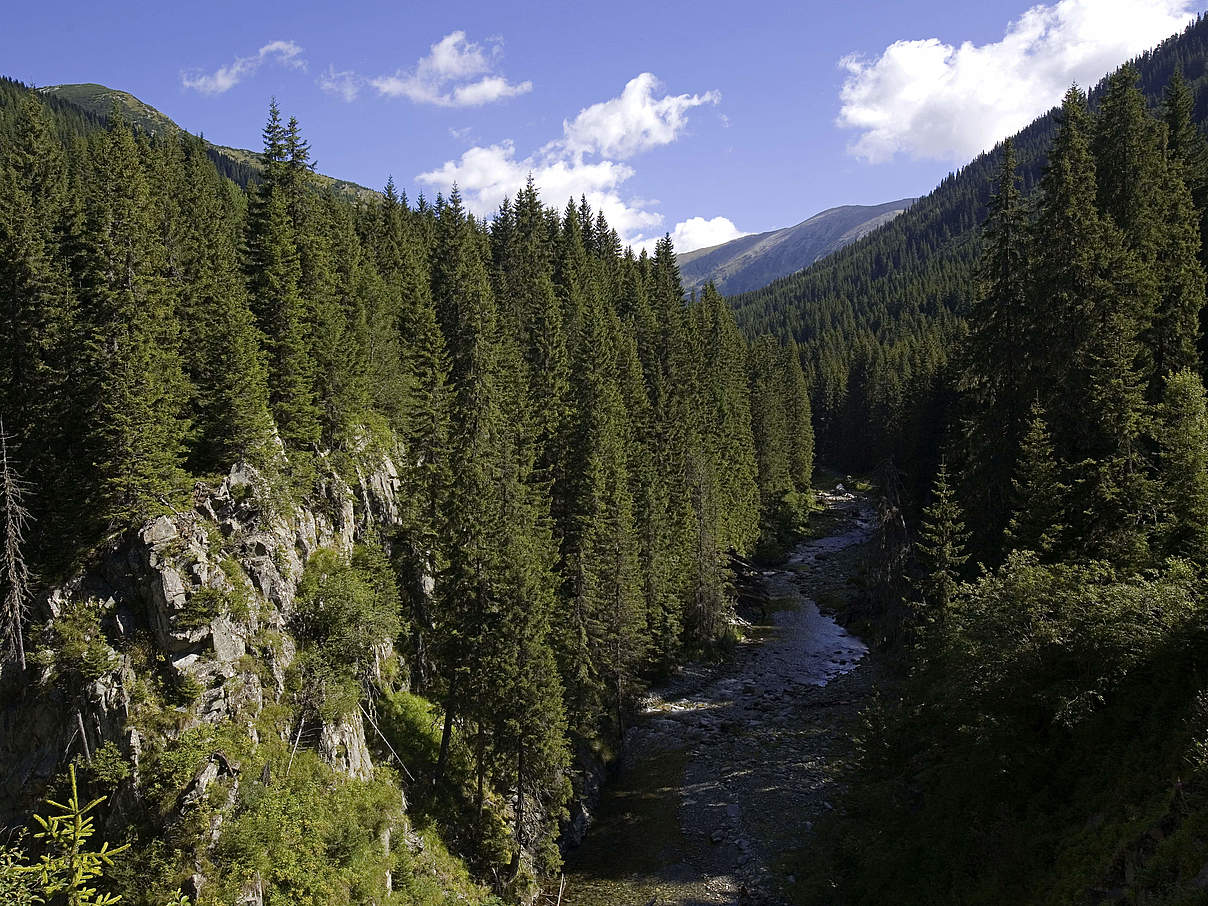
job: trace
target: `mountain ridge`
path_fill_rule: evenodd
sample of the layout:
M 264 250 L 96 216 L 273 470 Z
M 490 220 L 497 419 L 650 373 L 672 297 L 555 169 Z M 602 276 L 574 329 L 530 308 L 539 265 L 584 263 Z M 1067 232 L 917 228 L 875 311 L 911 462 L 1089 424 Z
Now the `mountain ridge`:
M 875 205 L 840 205 L 821 211 L 795 225 L 745 236 L 712 246 L 678 254 L 677 259 L 686 290 L 697 289 L 711 280 L 722 293 L 740 293 L 752 291 L 803 269 L 862 237 L 906 210 L 917 198 L 904 198 Z
M 187 131 L 166 114 L 128 92 L 98 83 L 67 83 L 36 88 L 39 94 L 59 99 L 103 120 L 107 121 L 115 105 L 131 125 L 151 135 L 173 134 Z M 211 157 L 227 177 L 242 185 L 257 181 L 261 170 L 260 155 L 255 151 L 216 144 L 203 138 Z M 381 196 L 377 191 L 352 182 L 316 172 L 315 176 L 323 187 L 329 187 L 339 195 L 358 201 L 368 201 Z

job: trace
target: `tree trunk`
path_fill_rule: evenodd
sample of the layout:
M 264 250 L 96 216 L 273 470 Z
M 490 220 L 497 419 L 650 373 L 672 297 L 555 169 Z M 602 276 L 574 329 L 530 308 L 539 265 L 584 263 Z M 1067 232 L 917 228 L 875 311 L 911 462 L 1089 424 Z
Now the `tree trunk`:
M 525 843 L 524 834 L 524 809 L 525 805 L 524 794 L 525 748 L 522 741 L 518 746 L 517 769 L 516 830 L 518 846 L 522 849 Z

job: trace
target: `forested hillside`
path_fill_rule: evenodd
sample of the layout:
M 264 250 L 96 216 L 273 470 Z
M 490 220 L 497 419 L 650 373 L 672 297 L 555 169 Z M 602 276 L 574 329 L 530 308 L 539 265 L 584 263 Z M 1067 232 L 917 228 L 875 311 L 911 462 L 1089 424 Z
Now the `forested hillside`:
M 922 349 L 949 340 L 932 375 L 937 392 L 951 401 L 930 493 L 912 544 L 912 563 L 887 590 L 882 629 L 898 640 L 900 675 L 889 695 L 869 711 L 844 813 L 819 830 L 827 861 L 814 895 L 816 903 L 1200 903 L 1208 886 L 1208 726 L 1205 722 L 1205 562 L 1208 527 L 1208 407 L 1198 338 L 1206 300 L 1201 241 L 1208 146 L 1196 123 L 1194 95 L 1176 70 L 1151 110 L 1136 69 L 1125 66 L 1108 78 L 1092 112 L 1081 89 L 1071 88 L 1057 114 L 1036 127 L 1052 133 L 1037 180 L 1018 163 L 1013 142 L 1004 144 L 976 259 L 976 288 L 964 322 L 939 309 L 916 323 Z M 1181 55 L 1176 42 L 1141 62 L 1153 73 Z M 886 437 L 917 444 L 912 428 L 896 425 Z M 947 273 L 960 275 L 964 251 L 948 255 Z M 928 286 L 906 270 L 899 286 Z
M 800 343 L 813 403 L 821 455 L 852 469 L 872 469 L 890 458 L 905 474 L 908 488 L 921 495 L 934 468 L 949 401 L 945 396 L 950 355 L 976 292 L 975 266 L 982 245 L 980 232 L 1002 156 L 1001 146 L 961 168 L 891 223 L 804 271 L 730 300 L 741 328 L 752 334 L 766 332 L 793 337 Z M 1158 106 L 1174 69 L 1181 68 L 1192 96 L 1192 121 L 1200 126 L 1208 117 L 1208 20 L 1200 20 L 1135 61 L 1142 92 L 1151 108 Z M 1056 113 L 1049 113 L 1013 137 L 1018 181 L 1023 194 L 1030 197 L 1039 181 L 1056 127 Z M 1105 82 L 1088 92 L 1092 108 L 1099 104 L 1106 86 Z
M 165 114 L 126 92 L 91 83 L 44 86 L 38 89 L 46 99 L 61 106 L 70 105 L 102 123 L 107 122 L 115 110 L 132 128 L 154 136 L 166 137 L 183 132 L 180 126 Z M 211 159 L 220 172 L 242 187 L 260 180 L 263 168 L 260 156 L 255 152 L 203 141 L 204 146 Z M 316 172 L 314 176 L 322 187 L 330 186 L 336 194 L 354 201 L 370 201 L 375 193 L 363 186 Z
M 20 827 L 44 792 L 64 804 L 78 778 L 82 801 L 104 796 L 91 846 L 132 844 L 97 883 L 131 903 L 161 903 L 178 887 L 197 902 L 435 902 L 521 896 L 558 866 L 557 840 L 586 776 L 615 743 L 641 686 L 683 659 L 733 639 L 730 555 L 778 551 L 807 507 L 814 442 L 799 354 L 767 338 L 748 345 L 711 287 L 687 305 L 669 239 L 636 257 L 584 202 L 549 209 L 531 183 L 486 223 L 467 213 L 457 193 L 413 204 L 388 181 L 381 198 L 354 203 L 317 183 L 299 124 L 270 106 L 259 181 L 245 190 L 221 175 L 199 138 L 134 131 L 116 111 L 107 125 L 10 81 L 0 86 L 0 376 L 6 557 L 3 568 L 3 822 Z M 81 837 L 2 837 L 0 890 L 14 898 L 39 884 L 21 865 L 44 854 L 56 872 L 69 869 Z

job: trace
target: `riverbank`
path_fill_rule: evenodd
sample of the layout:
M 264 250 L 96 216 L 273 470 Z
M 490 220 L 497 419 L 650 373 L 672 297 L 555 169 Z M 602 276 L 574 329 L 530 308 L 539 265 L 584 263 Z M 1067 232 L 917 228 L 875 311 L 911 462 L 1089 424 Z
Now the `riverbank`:
M 822 495 L 827 534 L 798 544 L 784 566 L 764 572 L 763 582 L 772 602 L 763 619 L 756 613 L 733 657 L 721 664 L 691 664 L 673 681 L 647 698 L 641 720 L 629 730 L 619 774 L 606 789 L 585 843 L 568 856 L 566 899 L 573 906 L 645 906 L 652 904 L 792 903 L 808 871 L 812 825 L 838 799 L 838 769 L 850 754 L 852 727 L 875 685 L 878 668 L 865 645 L 817 607 L 816 600 L 835 601 L 853 592 L 848 579 L 859 570 L 872 523 L 872 506 L 866 499 L 842 493 Z

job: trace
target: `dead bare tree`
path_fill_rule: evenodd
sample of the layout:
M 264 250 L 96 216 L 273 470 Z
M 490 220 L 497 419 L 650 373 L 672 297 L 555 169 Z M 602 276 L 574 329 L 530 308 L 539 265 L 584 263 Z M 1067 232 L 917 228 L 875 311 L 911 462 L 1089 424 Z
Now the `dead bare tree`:
M 26 669 L 23 628 L 31 595 L 32 576 L 24 555 L 25 534 L 31 515 L 24 503 L 30 488 L 21 478 L 9 458 L 9 437 L 0 419 L 0 505 L 3 509 L 4 530 L 3 535 L 4 548 L 0 560 L 0 586 L 4 591 L 1 632 L 5 635 L 6 654 L 18 662 L 22 671 Z

